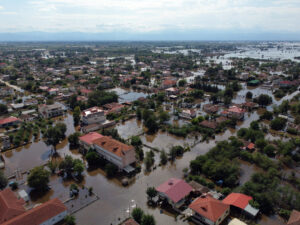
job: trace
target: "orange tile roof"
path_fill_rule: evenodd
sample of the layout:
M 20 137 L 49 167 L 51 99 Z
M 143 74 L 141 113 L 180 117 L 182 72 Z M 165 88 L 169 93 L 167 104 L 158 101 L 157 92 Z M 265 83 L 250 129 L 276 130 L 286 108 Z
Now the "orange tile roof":
M 18 121 L 19 121 L 21 120 L 15 117 L 11 116 L 12 117 L 8 117 L 0 120 L 0 125 L 1 125 L 13 122 Z
M 66 206 L 62 203 L 59 199 L 55 198 L 37 207 L 27 211 L 24 213 L 0 225 L 38 225 L 50 219 L 67 210 Z
M 253 199 L 251 196 L 248 196 L 244 194 L 240 193 L 230 193 L 223 201 L 223 203 L 230 205 L 232 205 L 239 208 L 244 209 L 245 209 L 249 202 L 249 201 Z
M 87 134 L 80 137 L 78 138 L 82 141 L 90 145 L 94 142 L 93 141 L 98 139 L 104 136 L 96 132 L 91 132 Z
M 300 212 L 296 210 L 293 210 L 288 221 L 287 225 L 299 225 L 300 223 Z
M 120 142 L 112 138 L 107 136 L 103 136 L 102 138 L 97 139 L 93 141 L 94 144 L 116 155 L 119 157 L 123 157 L 127 151 L 129 151 L 133 149 L 134 147 Z
M 0 192 L 0 224 L 13 218 L 25 212 L 24 204 L 25 204 L 24 200 L 22 199 L 18 199 L 14 192 L 7 188 Z
M 214 222 L 215 222 L 224 214 L 226 210 L 228 210 L 230 206 L 208 195 L 197 198 L 189 206 L 189 208 L 193 210 L 202 216 Z
M 122 223 L 122 225 L 140 225 L 133 219 L 131 218 Z

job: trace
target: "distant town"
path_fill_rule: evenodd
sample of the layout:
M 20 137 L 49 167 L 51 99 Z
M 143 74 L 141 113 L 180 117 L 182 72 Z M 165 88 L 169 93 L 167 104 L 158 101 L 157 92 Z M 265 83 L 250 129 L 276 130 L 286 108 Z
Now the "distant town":
M 156 225 L 170 224 L 181 225 L 300 225 L 300 42 L 128 42 L 54 42 L 0 43 L 0 225 L 7 225 Z

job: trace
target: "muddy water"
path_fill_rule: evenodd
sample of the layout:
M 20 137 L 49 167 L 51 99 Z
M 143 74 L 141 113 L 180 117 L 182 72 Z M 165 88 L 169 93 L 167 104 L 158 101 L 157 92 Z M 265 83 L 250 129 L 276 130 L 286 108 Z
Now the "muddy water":
M 3 153 L 3 157 L 5 162 L 5 174 L 10 175 L 15 172 L 16 169 L 20 169 L 21 171 L 25 171 L 30 169 L 36 166 L 46 163 L 49 159 L 51 152 L 51 146 L 47 146 L 41 138 L 40 140 L 19 148 L 12 150 Z M 68 114 L 63 117 L 55 118 L 55 122 L 64 122 L 67 126 L 66 137 L 71 134 L 75 132 L 75 129 L 73 123 L 73 119 L 72 115 Z M 77 151 L 70 152 L 67 138 L 57 145 L 57 152 L 62 156 L 66 154 L 72 154 L 76 157 L 81 157 Z
M 137 92 L 130 89 L 125 89 L 117 87 L 118 88 L 109 89 L 109 91 L 113 91 L 116 92 L 119 97 L 119 101 L 120 103 L 127 102 L 131 102 L 136 100 L 141 97 L 142 97 L 146 98 L 148 95 L 147 93 L 141 92 Z
M 92 186 L 95 192 L 101 199 L 75 214 L 78 224 L 117 224 L 123 219 L 127 217 L 135 205 L 144 209 L 145 212 L 153 214 L 157 220 L 157 224 L 189 224 L 179 219 L 177 221 L 174 215 L 163 211 L 162 214 L 158 208 L 154 209 L 147 207 L 145 190 L 150 186 L 157 186 L 169 178 L 174 177 L 181 178 L 183 174 L 182 170 L 188 166 L 190 161 L 199 155 L 205 154 L 214 146 L 216 141 L 228 140 L 229 137 L 236 134 L 236 129 L 227 129 L 224 133 L 215 136 L 215 140 L 210 140 L 206 142 L 200 143 L 191 148 L 191 152 L 186 152 L 183 157 L 178 159 L 173 164 L 169 163 L 163 167 L 159 167 L 150 173 L 146 173 L 142 172 L 136 176 L 127 188 L 122 187 L 119 180 L 113 179 L 107 179 L 104 172 L 100 169 L 90 172 L 86 172 L 84 183 L 87 187 Z M 11 172 L 18 167 L 25 170 L 41 164 L 48 160 L 50 153 L 50 148 L 45 145 L 43 141 L 39 141 L 28 146 L 11 151 L 6 152 L 4 156 L 7 168 L 6 171 Z M 187 145 L 192 146 L 197 140 L 193 137 L 182 138 L 171 135 L 166 132 L 159 132 L 154 135 L 143 134 L 141 137 L 142 141 L 147 145 L 168 151 L 168 149 L 175 145 Z M 41 198 L 34 199 L 35 202 L 43 202 L 49 199 L 57 196 L 63 199 L 67 196 L 69 183 L 60 181 L 53 178 L 52 182 L 53 190 Z M 126 138 L 138 134 L 144 130 L 141 123 L 133 119 L 121 124 L 116 125 L 121 137 Z M 243 162 L 241 165 L 242 174 L 240 182 L 245 183 L 257 169 L 256 167 Z M 65 140 L 57 146 L 58 152 L 62 157 L 65 154 L 71 154 L 75 157 L 82 157 L 76 150 L 70 151 L 67 141 Z M 238 127 L 248 127 L 251 121 L 258 119 L 260 112 L 256 112 L 247 115 L 245 121 L 239 124 Z M 75 131 L 73 124 L 72 116 L 69 114 L 61 120 L 67 124 L 67 136 Z M 267 225 L 272 224 L 277 224 L 281 225 L 279 218 L 267 217 L 263 217 L 259 224 Z M 158 164 L 159 158 L 158 153 L 155 153 L 156 165 Z

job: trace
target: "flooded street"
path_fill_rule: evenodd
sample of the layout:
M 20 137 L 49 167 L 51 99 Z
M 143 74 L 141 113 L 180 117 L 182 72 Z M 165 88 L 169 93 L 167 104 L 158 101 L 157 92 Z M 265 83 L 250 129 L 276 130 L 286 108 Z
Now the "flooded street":
M 86 220 L 91 224 L 98 224 L 101 219 L 101 225 L 117 224 L 128 217 L 132 209 L 136 206 L 141 207 L 146 212 L 154 215 L 159 224 L 187 224 L 189 223 L 165 211 L 158 208 L 151 208 L 147 206 L 147 200 L 146 191 L 147 187 L 159 185 L 169 178 L 174 177 L 183 178 L 183 169 L 189 167 L 189 162 L 199 155 L 207 153 L 215 144 L 218 141 L 228 140 L 229 137 L 235 135 L 238 129 L 244 127 L 249 127 L 251 122 L 258 119 L 262 111 L 258 110 L 251 113 L 247 113 L 244 121 L 239 123 L 236 129 L 228 129 L 223 133 L 216 135 L 214 139 L 199 143 L 201 137 L 199 134 L 199 141 L 193 134 L 185 138 L 177 137 L 166 132 L 160 131 L 152 135 L 144 134 L 145 129 L 140 121 L 133 119 L 119 123 L 115 127 L 122 138 L 127 139 L 135 135 L 139 135 L 144 144 L 151 147 L 168 152 L 171 147 L 177 145 L 193 147 L 174 162 L 162 167 L 157 166 L 159 163 L 159 153 L 155 153 L 156 164 L 157 168 L 149 173 L 144 173 L 144 169 L 135 177 L 131 179 L 129 187 L 123 187 L 119 179 L 108 179 L 103 170 L 99 169 L 92 171 L 85 171 L 85 179 L 79 184 L 88 187 L 93 187 L 94 192 L 101 198 L 99 200 L 79 211 L 75 214 L 78 224 L 86 224 Z M 51 147 L 46 145 L 42 140 L 14 150 L 5 152 L 3 156 L 6 164 L 5 173 L 10 175 L 18 168 L 24 171 L 47 162 L 50 156 L 50 151 Z M 68 197 L 68 189 L 71 182 L 62 182 L 59 178 L 51 177 L 50 185 L 54 188 L 41 198 L 33 196 L 33 202 L 38 203 L 44 202 L 54 197 L 58 197 L 64 199 Z M 241 185 L 248 181 L 253 173 L 261 171 L 259 168 L 246 162 L 240 161 L 241 174 L 240 181 Z M 69 146 L 67 138 L 56 147 L 61 157 L 65 155 L 69 154 L 77 158 L 83 158 L 76 150 L 69 150 Z M 67 127 L 66 137 L 76 131 L 73 124 L 73 118 L 71 114 L 67 114 L 66 116 L 57 120 L 66 123 Z M 264 225 L 282 225 L 281 220 L 276 217 L 264 217 L 258 223 Z M 244 96 L 247 90 L 245 85 L 243 90 L 239 92 L 237 96 Z M 252 90 L 257 95 L 266 90 L 254 89 Z M 242 102 L 245 100 L 237 97 L 233 101 Z M 270 138 L 274 136 L 268 134 Z

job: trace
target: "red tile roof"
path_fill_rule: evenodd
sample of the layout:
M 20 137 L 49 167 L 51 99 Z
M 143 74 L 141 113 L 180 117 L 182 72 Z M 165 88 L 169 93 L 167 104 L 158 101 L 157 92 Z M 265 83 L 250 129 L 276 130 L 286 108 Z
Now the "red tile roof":
M 12 117 L 8 117 L 0 120 L 0 125 L 1 125 L 13 122 L 18 121 L 19 121 L 21 120 L 15 117 L 11 116 Z
M 157 191 L 163 193 L 170 199 L 175 203 L 179 202 L 182 199 L 188 195 L 193 189 L 190 185 L 183 180 L 174 178 L 172 178 L 162 184 L 156 188 Z
M 128 219 L 124 222 L 120 225 L 139 225 L 134 219 L 130 218 L 131 219 Z
M 293 210 L 288 221 L 287 225 L 299 225 L 300 223 L 300 212 L 296 210 Z
M 202 216 L 214 222 L 215 222 L 224 214 L 226 210 L 228 210 L 230 206 L 208 195 L 197 198 L 189 206 L 189 208 L 193 210 Z
M 237 207 L 243 209 L 249 204 L 249 201 L 253 199 L 251 196 L 248 196 L 244 194 L 238 193 L 230 193 L 223 201 L 223 203 Z
M 233 106 L 228 109 L 229 112 L 240 113 L 244 113 L 245 111 L 243 109 L 236 106 Z
M 0 224 L 13 218 L 25 212 L 24 204 L 25 204 L 24 200 L 22 199 L 18 199 L 14 192 L 7 188 L 0 192 Z
M 112 138 L 107 136 L 104 136 L 100 138 L 93 141 L 94 144 L 116 155 L 119 157 L 123 157 L 125 154 L 127 152 L 133 149 L 134 149 L 134 147 L 120 142 Z
M 215 129 L 217 128 L 217 123 L 215 122 L 213 122 L 205 120 L 201 122 L 200 125 L 208 128 Z
M 0 225 L 39 225 L 44 222 L 58 215 L 67 210 L 66 206 L 58 199 L 57 198 L 49 201 L 30 210 L 29 210 L 22 214 Z
M 103 137 L 104 136 L 96 132 L 91 132 L 87 134 L 80 137 L 78 138 L 82 141 L 90 145 L 96 140 Z
M 247 148 L 250 149 L 254 149 L 255 148 L 255 144 L 253 143 L 249 143 L 251 144 L 248 144 Z

